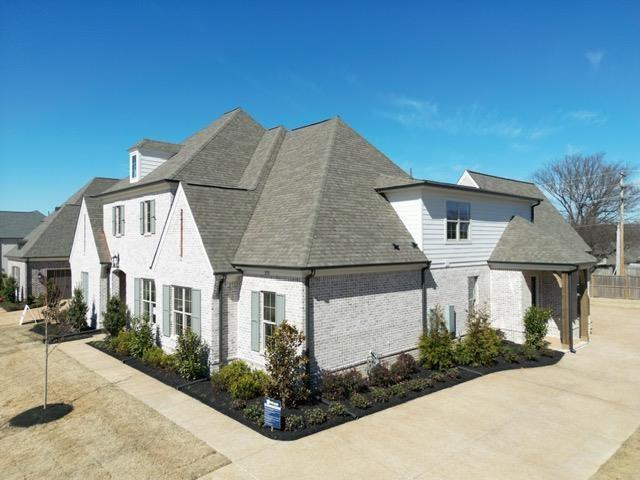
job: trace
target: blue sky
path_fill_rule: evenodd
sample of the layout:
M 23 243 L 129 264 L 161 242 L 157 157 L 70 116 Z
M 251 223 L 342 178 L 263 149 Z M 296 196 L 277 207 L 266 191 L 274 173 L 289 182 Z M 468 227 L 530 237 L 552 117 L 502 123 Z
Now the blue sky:
M 640 163 L 640 3 L 636 2 L 430 2 L 206 2 L 184 1 L 39 2 L 0 0 L 0 209 L 49 211 L 93 176 L 126 176 L 127 148 L 143 137 L 177 142 L 236 106 L 241 106 L 266 127 L 282 124 L 291 128 L 338 115 L 406 170 L 421 178 L 455 182 L 464 167 L 524 179 L 547 162 L 569 153 L 605 152 L 610 159 Z

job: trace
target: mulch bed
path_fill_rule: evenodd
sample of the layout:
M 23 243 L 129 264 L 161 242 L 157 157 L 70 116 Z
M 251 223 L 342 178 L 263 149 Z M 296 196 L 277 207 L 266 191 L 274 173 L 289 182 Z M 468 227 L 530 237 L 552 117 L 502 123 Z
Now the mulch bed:
M 78 331 L 70 331 L 63 329 L 59 324 L 53 323 L 48 325 L 49 343 L 59 343 L 81 339 L 90 337 L 94 335 L 103 332 L 99 329 L 96 329 L 89 326 L 84 327 Z M 45 325 L 43 320 L 35 325 L 29 330 L 44 337 L 45 333 Z M 42 342 L 46 341 L 43 337 Z
M 138 358 L 120 355 L 113 351 L 106 342 L 101 340 L 87 343 L 93 347 L 154 378 L 185 393 L 217 411 L 230 417 L 257 432 L 272 439 L 285 441 L 298 439 L 356 419 L 459 384 L 494 372 L 524 368 L 540 367 L 555 364 L 563 357 L 564 353 L 551 350 L 549 356 L 540 356 L 534 361 L 526 360 L 520 355 L 518 363 L 507 362 L 502 358 L 491 367 L 471 367 L 459 366 L 457 379 L 443 374 L 443 381 L 434 381 L 432 386 L 418 392 L 408 391 L 402 396 L 392 396 L 387 402 L 374 402 L 370 391 L 364 394 L 371 402 L 371 407 L 364 409 L 357 408 L 348 401 L 340 402 L 347 408 L 349 416 L 333 417 L 327 414 L 327 421 L 318 425 L 309 425 L 297 431 L 275 430 L 264 427 L 246 417 L 241 409 L 234 408 L 232 398 L 228 393 L 216 388 L 208 378 L 192 381 L 188 381 L 171 370 L 154 368 L 145 364 Z M 299 415 L 303 417 L 309 409 L 321 408 L 326 414 L 330 402 L 317 397 L 309 402 L 296 408 L 282 408 L 282 418 L 286 419 L 289 415 Z M 435 372 L 421 367 L 418 372 L 412 375 L 412 379 L 422 378 L 429 379 Z M 256 405 L 262 408 L 262 399 L 247 402 L 247 405 Z M 509 346 L 517 348 L 517 344 L 505 342 Z

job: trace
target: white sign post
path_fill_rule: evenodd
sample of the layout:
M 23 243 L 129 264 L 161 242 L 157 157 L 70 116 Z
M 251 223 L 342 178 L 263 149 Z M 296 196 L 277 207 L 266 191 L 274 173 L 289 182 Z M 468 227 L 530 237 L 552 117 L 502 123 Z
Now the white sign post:
M 29 306 L 30 305 L 25 305 L 22 314 L 20 318 L 19 325 L 22 325 L 26 315 L 28 311 L 30 315 L 33 322 L 37 324 L 37 320 L 34 316 L 32 311 Z

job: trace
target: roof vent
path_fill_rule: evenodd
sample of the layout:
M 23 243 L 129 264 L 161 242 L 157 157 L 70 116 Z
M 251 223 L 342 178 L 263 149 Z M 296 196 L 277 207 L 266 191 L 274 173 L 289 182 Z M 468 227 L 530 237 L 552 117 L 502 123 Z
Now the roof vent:
M 395 243 L 392 243 L 394 249 L 396 250 L 400 250 L 400 248 L 399 244 Z
M 411 242 L 412 247 L 414 248 L 418 248 L 418 244 L 415 242 Z

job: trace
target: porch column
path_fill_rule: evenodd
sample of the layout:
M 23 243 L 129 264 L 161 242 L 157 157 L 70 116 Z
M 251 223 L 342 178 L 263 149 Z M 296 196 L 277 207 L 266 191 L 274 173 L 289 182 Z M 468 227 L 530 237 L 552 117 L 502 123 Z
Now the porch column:
M 579 279 L 581 287 L 580 324 L 580 339 L 586 341 L 589 339 L 589 327 L 590 305 L 590 301 L 588 284 L 589 280 L 589 273 L 587 269 L 583 269 L 579 271 Z
M 568 272 L 562 272 L 561 278 L 562 315 L 561 330 L 560 335 L 563 346 L 567 348 L 569 347 L 569 336 L 571 327 L 570 314 L 570 280 Z

